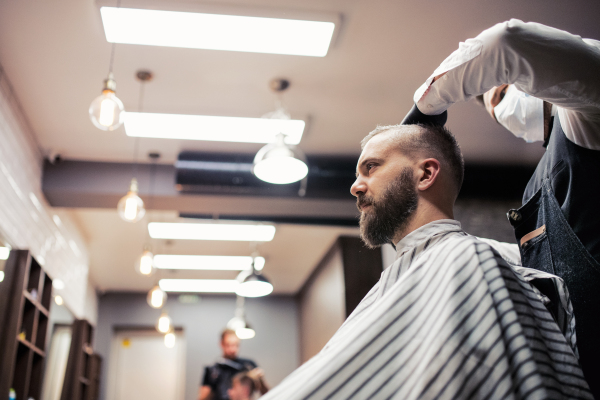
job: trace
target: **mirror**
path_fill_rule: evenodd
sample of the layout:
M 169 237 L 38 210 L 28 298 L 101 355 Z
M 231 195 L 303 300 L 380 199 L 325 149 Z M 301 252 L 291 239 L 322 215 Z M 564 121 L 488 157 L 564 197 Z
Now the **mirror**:
M 48 338 L 47 349 L 47 355 L 41 394 L 41 400 L 60 400 L 70 348 L 72 332 L 73 315 L 64 304 L 61 304 L 62 298 L 57 301 L 56 296 L 54 296 L 50 309 Z M 57 290 L 53 290 L 55 295 Z

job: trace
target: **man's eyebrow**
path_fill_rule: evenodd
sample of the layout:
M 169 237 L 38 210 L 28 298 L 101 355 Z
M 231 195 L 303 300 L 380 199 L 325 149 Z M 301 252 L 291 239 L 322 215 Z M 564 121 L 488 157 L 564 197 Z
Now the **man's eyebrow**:
M 362 168 L 367 164 L 371 162 L 376 162 L 381 163 L 382 161 L 383 160 L 379 158 L 375 158 L 371 157 L 373 158 L 368 158 L 364 160 L 361 162 L 360 163 L 357 169 L 356 176 L 358 179 L 358 170 Z

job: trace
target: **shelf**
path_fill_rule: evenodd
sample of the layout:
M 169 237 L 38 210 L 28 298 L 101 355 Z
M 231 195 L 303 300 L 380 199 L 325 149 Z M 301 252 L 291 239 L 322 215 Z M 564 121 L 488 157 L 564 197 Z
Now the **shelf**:
M 90 384 L 90 380 L 89 379 L 84 377 L 80 377 L 79 379 L 80 383 L 85 384 L 83 385 L 88 385 Z
M 13 387 L 19 400 L 28 398 L 39 399 L 43 380 L 46 351 L 46 340 L 49 323 L 49 312 L 52 296 L 52 281 L 30 253 L 29 251 L 12 249 L 4 268 L 6 290 L 0 291 L 0 348 L 2 352 L 0 359 L 0 386 L 1 400 Z
M 32 350 L 39 355 L 43 357 L 45 356 L 45 352 L 28 341 L 24 339 L 18 338 L 17 337 L 17 341 L 21 344 L 27 347 Z
M 32 294 L 26 290 L 23 291 L 23 296 L 29 300 L 37 309 L 47 317 L 49 316 L 49 311 L 35 298 L 34 298 Z

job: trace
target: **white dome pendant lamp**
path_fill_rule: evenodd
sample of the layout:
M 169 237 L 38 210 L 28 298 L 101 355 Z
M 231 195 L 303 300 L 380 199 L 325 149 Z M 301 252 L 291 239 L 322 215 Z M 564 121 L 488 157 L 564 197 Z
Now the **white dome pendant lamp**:
M 266 145 L 259 150 L 255 157 L 252 170 L 255 176 L 266 182 L 274 184 L 290 184 L 304 179 L 308 173 L 308 168 L 305 157 L 301 150 L 294 146 L 286 143 L 286 137 L 285 133 L 281 132 L 276 135 L 275 142 Z M 290 85 L 290 81 L 283 79 L 275 79 L 270 82 L 270 89 L 277 95 L 276 110 L 266 114 L 262 118 L 290 120 L 290 115 L 284 107 L 282 103 L 282 94 Z
M 295 146 L 286 144 L 284 133 L 278 133 L 275 143 L 268 144 L 259 150 L 255 157 L 253 165 L 253 173 L 260 179 L 266 182 L 274 184 L 287 184 L 299 181 L 306 177 L 308 173 L 308 167 L 306 163 L 304 154 Z

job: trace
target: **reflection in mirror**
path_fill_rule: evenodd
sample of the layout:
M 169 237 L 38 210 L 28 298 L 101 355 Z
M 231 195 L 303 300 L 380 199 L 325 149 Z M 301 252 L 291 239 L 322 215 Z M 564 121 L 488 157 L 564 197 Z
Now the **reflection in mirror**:
M 73 315 L 60 300 L 56 301 L 57 294 L 55 300 L 51 305 L 50 309 L 49 324 L 49 342 L 47 346 L 48 350 L 41 396 L 41 400 L 60 400 L 71 342 L 72 331 Z M 55 294 L 58 290 L 54 290 Z

